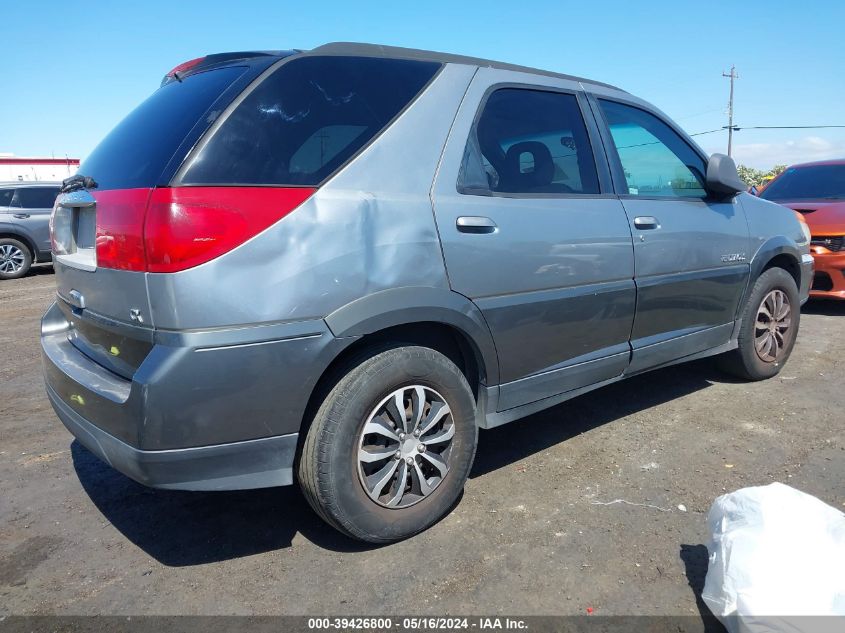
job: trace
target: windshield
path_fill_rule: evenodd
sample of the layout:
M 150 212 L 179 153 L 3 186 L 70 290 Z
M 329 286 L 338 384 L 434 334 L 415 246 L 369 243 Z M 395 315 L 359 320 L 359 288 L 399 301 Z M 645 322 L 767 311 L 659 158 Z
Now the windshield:
M 832 164 L 789 168 L 780 176 L 771 182 L 761 193 L 760 198 L 774 201 L 789 200 L 845 199 L 845 164 Z

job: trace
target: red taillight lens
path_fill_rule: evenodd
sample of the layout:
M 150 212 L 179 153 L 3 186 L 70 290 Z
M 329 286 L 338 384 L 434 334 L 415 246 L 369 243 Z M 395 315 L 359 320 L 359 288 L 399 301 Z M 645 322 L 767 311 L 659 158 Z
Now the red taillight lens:
M 202 264 L 227 252 L 264 230 L 296 208 L 315 191 L 309 188 L 183 187 L 155 189 L 151 198 L 144 232 L 148 272 L 174 272 Z
M 237 247 L 287 215 L 314 193 L 314 188 L 239 187 L 178 187 L 168 188 L 104 191 L 93 194 L 97 201 L 97 220 L 96 247 L 98 267 L 149 272 L 176 272 L 205 263 Z
M 92 193 L 97 203 L 96 253 L 97 267 L 135 271 L 146 271 L 146 262 L 143 237 L 144 219 L 148 201 L 152 190 L 148 189 L 130 189 L 126 190 L 110 190 Z

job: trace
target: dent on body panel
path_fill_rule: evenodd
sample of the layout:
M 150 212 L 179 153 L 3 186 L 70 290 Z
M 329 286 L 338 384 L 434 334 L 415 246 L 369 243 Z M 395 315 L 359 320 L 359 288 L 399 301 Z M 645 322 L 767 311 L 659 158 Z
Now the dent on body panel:
M 418 99 L 380 137 L 292 213 L 240 247 L 200 267 L 174 274 L 149 276 L 151 300 L 159 327 L 180 329 L 319 318 L 356 299 L 378 291 L 401 286 L 448 287 L 429 196 L 434 174 L 452 119 L 475 69 L 448 65 Z

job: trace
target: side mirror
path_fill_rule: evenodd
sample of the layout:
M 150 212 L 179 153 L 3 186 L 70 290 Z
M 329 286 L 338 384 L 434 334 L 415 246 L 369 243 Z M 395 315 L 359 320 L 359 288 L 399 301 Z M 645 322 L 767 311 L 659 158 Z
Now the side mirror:
M 718 195 L 727 196 L 732 196 L 747 189 L 747 186 L 738 176 L 736 165 L 733 159 L 723 154 L 716 153 L 711 155 L 707 165 L 706 178 L 705 176 L 707 190 Z
M 748 188 L 748 193 L 755 196 L 759 196 L 759 191 L 756 185 L 752 185 L 752 186 Z

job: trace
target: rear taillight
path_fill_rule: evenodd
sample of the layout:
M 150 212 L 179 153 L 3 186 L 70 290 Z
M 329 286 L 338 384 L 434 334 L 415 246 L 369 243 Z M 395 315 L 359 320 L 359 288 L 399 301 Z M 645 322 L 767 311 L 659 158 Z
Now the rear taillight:
M 147 257 L 147 271 L 152 272 L 174 272 L 202 264 L 231 250 L 267 228 L 295 209 L 315 191 L 311 188 L 184 187 L 155 189 L 151 198 L 144 231 L 144 239 Z
M 304 202 L 315 190 L 311 188 L 239 187 L 178 187 L 169 188 L 105 191 L 96 193 L 97 205 L 97 266 L 116 269 L 167 273 L 181 271 L 209 261 L 237 247 L 278 221 Z
M 95 238 L 97 267 L 135 271 L 142 271 L 146 270 L 143 234 L 145 213 L 151 193 L 151 189 L 129 189 L 127 190 L 110 190 L 92 193 L 97 203 L 96 237 Z

